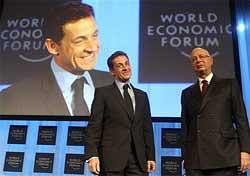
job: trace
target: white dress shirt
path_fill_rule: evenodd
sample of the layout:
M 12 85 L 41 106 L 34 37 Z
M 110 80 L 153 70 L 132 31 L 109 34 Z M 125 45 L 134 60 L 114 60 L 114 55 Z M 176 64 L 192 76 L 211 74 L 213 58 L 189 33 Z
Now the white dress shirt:
M 72 110 L 73 92 L 71 89 L 71 86 L 74 81 L 79 78 L 84 76 L 87 82 L 88 83 L 84 84 L 84 98 L 87 104 L 89 110 L 90 112 L 92 101 L 93 101 L 95 88 L 92 80 L 90 75 L 88 71 L 85 71 L 83 75 L 75 75 L 65 70 L 59 66 L 55 63 L 54 59 L 52 59 L 51 63 L 51 67 L 52 71 L 55 76 L 58 86 L 59 86 L 62 93 L 68 109 L 72 117 L 73 115 Z
M 123 83 L 125 82 L 121 82 L 117 80 L 115 80 L 116 85 L 117 85 L 122 96 L 124 97 L 124 91 L 123 87 L 126 83 L 127 84 L 129 85 L 128 92 L 132 101 L 134 112 L 135 110 L 135 105 L 136 105 L 135 101 L 135 97 L 132 87 L 129 82 Z
M 208 81 L 208 85 L 209 85 L 213 76 L 213 75 L 212 71 L 205 79 L 199 77 L 198 79 L 199 81 L 200 90 L 202 90 L 202 85 L 203 85 L 202 81 L 204 80 Z

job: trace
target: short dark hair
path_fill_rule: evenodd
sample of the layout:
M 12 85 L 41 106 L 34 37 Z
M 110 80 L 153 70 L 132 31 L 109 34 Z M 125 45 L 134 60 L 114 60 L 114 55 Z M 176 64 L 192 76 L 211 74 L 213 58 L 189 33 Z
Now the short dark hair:
M 124 52 L 122 51 L 118 51 L 114 52 L 111 56 L 110 55 L 107 61 L 107 64 L 110 70 L 114 69 L 113 68 L 113 61 L 116 57 L 120 56 L 124 56 L 128 58 L 129 59 L 128 55 Z
M 44 29 L 43 33 L 44 39 L 49 38 L 50 38 L 56 42 L 60 42 L 64 36 L 63 27 L 65 24 L 79 20 L 83 18 L 94 16 L 94 11 L 92 7 L 90 5 L 76 1 L 72 1 L 54 6 L 50 10 L 45 18 L 44 24 Z

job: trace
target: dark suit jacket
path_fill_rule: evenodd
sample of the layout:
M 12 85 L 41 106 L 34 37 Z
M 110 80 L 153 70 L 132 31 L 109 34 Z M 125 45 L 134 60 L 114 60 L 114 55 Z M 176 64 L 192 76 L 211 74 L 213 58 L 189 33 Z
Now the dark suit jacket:
M 140 167 L 146 172 L 146 160 L 155 160 L 155 152 L 151 116 L 148 98 L 146 93 L 138 89 L 134 88 L 133 89 L 135 96 L 136 106 L 133 120 L 132 121 L 127 110 L 122 96 L 118 88 L 114 82 L 112 85 L 96 89 L 95 96 L 92 106 L 90 120 L 87 127 L 87 133 L 85 149 L 85 158 L 88 159 L 94 156 L 99 156 L 101 163 L 101 168 L 106 171 L 121 171 L 125 166 L 129 155 L 131 139 L 133 140 L 135 145 L 136 155 L 138 159 Z
M 1 92 L 0 99 L 1 108 L 0 109 L 0 115 L 52 115 L 61 115 L 65 116 L 70 115 L 66 104 L 62 94 L 54 76 L 54 75 L 49 67 L 48 70 L 45 71 L 25 80 L 15 84 L 9 88 Z M 95 87 L 98 87 L 110 84 L 113 82 L 113 78 L 108 72 L 93 70 L 89 72 L 92 79 Z
M 213 76 L 206 95 L 202 100 L 199 84 L 197 83 L 183 90 L 181 99 L 182 107 L 182 117 L 183 143 L 182 152 L 184 159 L 185 168 L 200 169 L 207 169 L 222 168 L 239 165 L 240 163 L 240 151 L 250 152 L 250 137 L 249 126 L 244 105 L 240 91 L 236 80 L 230 79 L 221 79 L 215 76 Z

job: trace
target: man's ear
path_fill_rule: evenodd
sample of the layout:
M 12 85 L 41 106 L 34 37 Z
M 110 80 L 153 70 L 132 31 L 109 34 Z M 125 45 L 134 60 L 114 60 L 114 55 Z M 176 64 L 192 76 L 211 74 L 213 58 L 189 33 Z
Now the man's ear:
M 58 44 L 51 39 L 49 39 L 49 38 L 45 40 L 45 45 L 49 53 L 53 55 L 59 55 Z

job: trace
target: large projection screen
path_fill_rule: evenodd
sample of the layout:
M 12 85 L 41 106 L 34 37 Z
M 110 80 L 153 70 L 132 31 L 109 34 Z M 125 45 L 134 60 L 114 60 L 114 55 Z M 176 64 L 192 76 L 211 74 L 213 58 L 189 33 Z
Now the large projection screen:
M 101 47 L 97 62 L 96 69 L 104 71 L 108 71 L 106 63 L 108 56 L 117 50 L 122 50 L 126 52 L 130 58 L 133 71 L 132 79 L 131 81 L 133 85 L 147 92 L 149 96 L 152 116 L 155 117 L 180 117 L 180 95 L 182 90 L 197 80 L 192 72 L 189 57 L 190 51 L 195 47 L 202 47 L 206 48 L 210 51 L 214 58 L 215 63 L 213 72 L 223 77 L 235 77 L 234 54 L 234 49 L 232 33 L 232 25 L 229 0 L 167 0 L 133 0 L 111 1 L 83 0 L 94 7 L 96 20 L 98 25 Z M 5 2 L 1 19 L 0 34 L 0 90 L 3 92 L 25 80 L 43 71 L 50 65 L 51 57 L 43 46 L 42 35 L 42 31 L 44 20 L 44 16 L 49 8 L 56 3 L 60 3 L 65 0 L 50 2 L 52 1 L 9 0 Z M 1 105 L 0 110 L 1 117 L 13 117 L 18 119 L 27 118 L 27 115 L 31 115 L 31 119 L 49 118 L 53 116 L 57 119 L 69 118 L 69 114 L 60 112 L 51 114 L 49 111 L 43 112 L 39 111 L 35 112 L 31 109 L 21 114 L 14 112 L 5 112 Z M 28 89 L 18 93 L 25 95 L 32 93 L 32 90 Z M 48 101 L 44 106 L 53 106 Z M 5 101 L 0 100 L 1 104 L 5 105 Z M 35 104 L 42 100 L 34 100 Z M 54 99 L 59 98 L 55 95 Z

